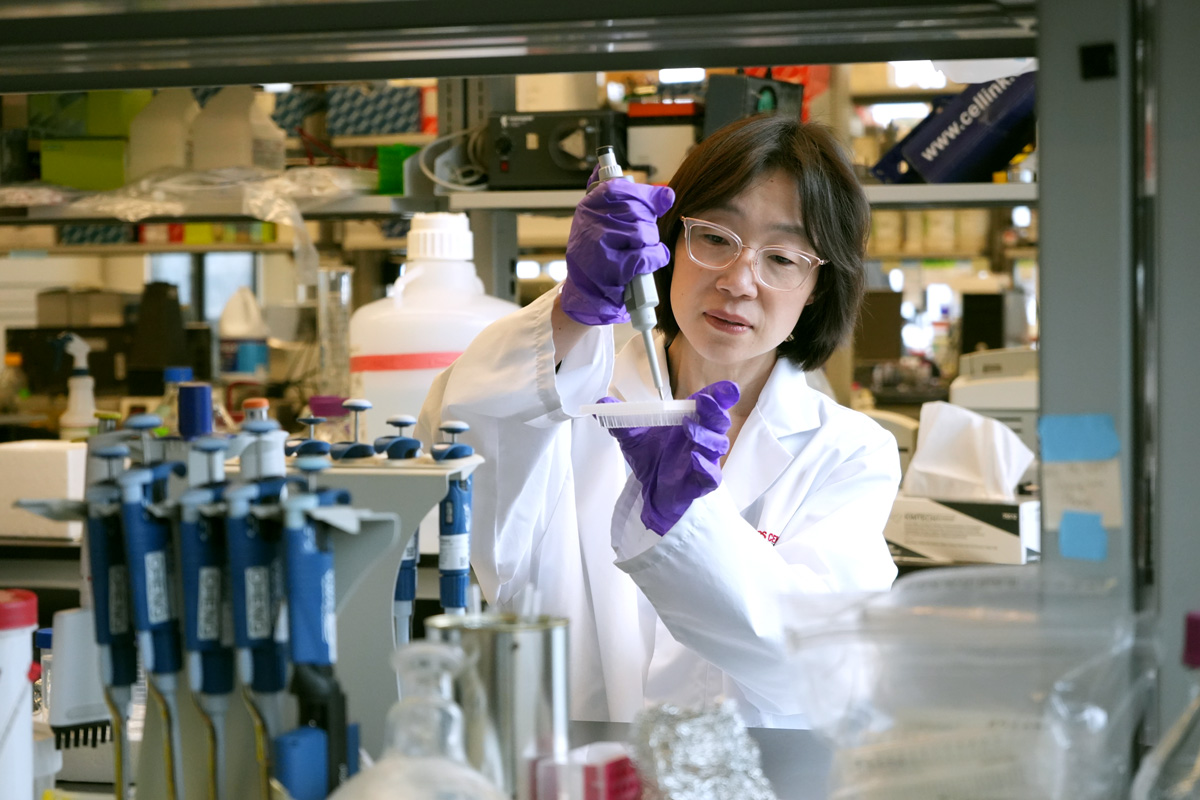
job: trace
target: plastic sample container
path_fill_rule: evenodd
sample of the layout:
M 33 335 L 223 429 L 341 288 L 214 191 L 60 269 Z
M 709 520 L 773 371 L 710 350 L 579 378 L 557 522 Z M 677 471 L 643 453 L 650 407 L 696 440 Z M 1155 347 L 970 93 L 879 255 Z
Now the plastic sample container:
M 31 679 L 34 675 L 32 656 L 32 633 L 37 627 L 37 597 L 30 591 L 0 589 L 0 733 L 4 734 L 0 747 L 0 774 L 3 778 L 5 800 L 32 800 L 33 786 L 33 724 L 31 694 Z

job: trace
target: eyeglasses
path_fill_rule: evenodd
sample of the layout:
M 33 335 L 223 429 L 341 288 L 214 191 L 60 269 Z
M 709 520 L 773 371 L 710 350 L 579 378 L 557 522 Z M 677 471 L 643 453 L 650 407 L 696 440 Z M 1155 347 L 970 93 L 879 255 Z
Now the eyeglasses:
M 684 224 L 686 248 L 690 259 L 703 268 L 722 271 L 739 258 L 744 250 L 757 251 L 752 266 L 752 272 L 759 283 L 768 288 L 784 291 L 796 290 L 805 283 L 818 266 L 829 262 L 812 254 L 775 246 L 748 248 L 736 233 L 720 225 L 690 217 L 681 217 Z

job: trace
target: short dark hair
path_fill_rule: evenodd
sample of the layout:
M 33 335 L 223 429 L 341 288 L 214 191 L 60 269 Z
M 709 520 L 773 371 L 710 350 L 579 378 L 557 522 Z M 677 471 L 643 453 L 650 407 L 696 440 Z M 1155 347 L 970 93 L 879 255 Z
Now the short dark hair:
M 674 206 L 659 220 L 660 238 L 673 252 L 669 264 L 655 273 L 659 295 L 658 324 L 670 341 L 680 331 L 670 305 L 670 287 L 675 259 L 674 249 L 683 227 L 681 216 L 693 216 L 731 201 L 763 173 L 780 169 L 794 176 L 799 184 L 802 220 L 817 255 L 828 262 L 818 267 L 812 303 L 804 309 L 792 333 L 792 340 L 781 343 L 776 352 L 806 371 L 820 368 L 855 327 L 865 288 L 864 258 L 870 223 L 870 208 L 847 155 L 828 127 L 781 115 L 759 115 L 734 122 L 709 136 L 688 155 L 669 183 L 676 196 Z

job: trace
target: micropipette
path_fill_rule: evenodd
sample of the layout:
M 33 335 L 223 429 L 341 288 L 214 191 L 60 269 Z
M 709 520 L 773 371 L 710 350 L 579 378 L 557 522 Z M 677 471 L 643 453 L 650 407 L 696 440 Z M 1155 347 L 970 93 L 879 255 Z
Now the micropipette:
M 663 380 L 652 331 L 657 323 L 655 309 L 660 301 L 652 273 L 643 273 L 635 276 L 627 286 L 624 295 L 624 302 L 631 319 L 632 326 L 641 334 L 654 385 L 663 401 L 671 400 Z M 610 144 L 597 149 L 599 167 L 597 183 L 619 178 L 628 180 L 617 161 L 614 149 Z

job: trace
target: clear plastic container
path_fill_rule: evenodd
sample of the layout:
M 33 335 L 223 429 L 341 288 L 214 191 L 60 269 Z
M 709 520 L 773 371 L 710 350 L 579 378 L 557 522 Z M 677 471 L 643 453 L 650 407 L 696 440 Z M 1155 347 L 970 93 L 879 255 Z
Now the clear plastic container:
M 1191 676 L 1190 701 L 1182 713 L 1143 759 L 1131 788 L 1131 800 L 1197 800 L 1200 796 L 1200 611 L 1192 611 L 1186 615 L 1183 661 Z
M 1131 777 L 1132 738 L 1146 707 L 1153 676 L 1139 670 L 1135 655 L 1137 619 L 1096 611 L 1109 606 L 1111 586 L 1102 582 L 1052 583 L 1036 565 L 925 570 L 899 579 L 890 592 L 863 597 L 803 595 L 795 597 L 785 613 L 798 703 L 815 729 L 829 736 L 836 746 L 831 776 L 831 797 L 888 798 L 954 797 L 960 800 L 1117 800 Z

